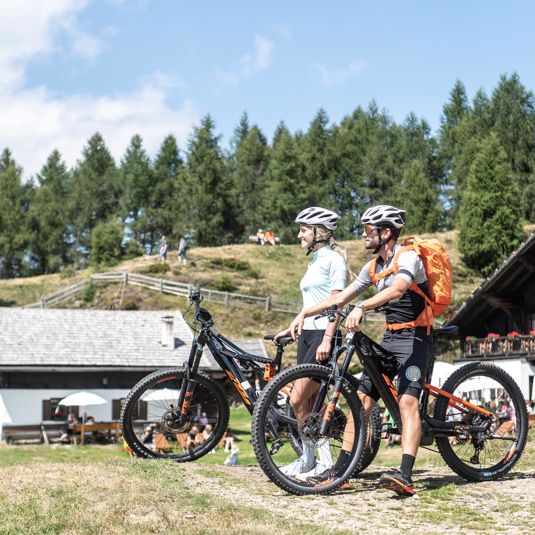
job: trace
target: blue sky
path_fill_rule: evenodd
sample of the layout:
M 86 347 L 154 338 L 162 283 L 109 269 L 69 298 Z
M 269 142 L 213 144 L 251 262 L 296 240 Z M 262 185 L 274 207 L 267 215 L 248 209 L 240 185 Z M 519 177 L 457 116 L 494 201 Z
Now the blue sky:
M 119 161 L 132 135 L 139 132 L 151 157 L 169 132 L 175 134 L 182 149 L 186 149 L 188 136 L 204 114 L 211 113 L 225 148 L 243 111 L 270 137 L 279 121 L 284 120 L 291 130 L 306 129 L 320 106 L 326 110 L 333 123 L 374 99 L 400 123 L 411 111 L 437 128 L 443 106 L 457 78 L 463 81 L 470 97 L 481 87 L 491 93 L 501 74 L 517 72 L 523 85 L 535 89 L 535 31 L 535 2 L 486 0 L 293 1 L 247 2 L 243 1 L 113 0 L 0 0 L 0 148 L 9 147 L 28 176 L 38 171 L 54 147 L 60 150 L 68 164 L 73 166 L 88 138 L 97 130 L 102 133 L 115 158 Z

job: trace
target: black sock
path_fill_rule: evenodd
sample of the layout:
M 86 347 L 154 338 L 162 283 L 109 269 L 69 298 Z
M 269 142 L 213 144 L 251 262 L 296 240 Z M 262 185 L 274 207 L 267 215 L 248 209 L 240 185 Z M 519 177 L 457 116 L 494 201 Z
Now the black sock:
M 336 462 L 334 468 L 336 471 L 340 471 L 344 469 L 346 463 L 350 461 L 349 460 L 351 454 L 347 451 L 342 449 Z
M 403 454 L 401 462 L 400 471 L 410 478 L 412 475 L 413 466 L 415 461 L 415 457 L 411 455 L 407 454 Z

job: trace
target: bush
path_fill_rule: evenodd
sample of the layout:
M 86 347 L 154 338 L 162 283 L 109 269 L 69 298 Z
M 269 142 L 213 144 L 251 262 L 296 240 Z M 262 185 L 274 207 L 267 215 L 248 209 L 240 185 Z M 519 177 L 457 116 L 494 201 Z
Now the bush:
M 76 273 L 76 270 L 74 266 L 71 265 L 66 267 L 60 272 L 60 278 L 63 279 L 69 278 L 73 277 Z
M 121 304 L 120 309 L 123 310 L 139 310 L 139 304 L 137 301 L 131 300 L 126 300 Z
M 126 259 L 131 259 L 136 258 L 145 254 L 146 252 L 142 245 L 138 243 L 138 242 L 134 240 L 130 240 L 125 247 L 125 251 L 124 255 Z
M 91 263 L 94 265 L 104 264 L 105 265 L 116 265 L 121 258 L 122 253 L 123 229 L 121 225 L 116 223 L 104 223 L 96 226 L 93 230 L 91 236 Z
M 237 287 L 227 275 L 224 275 L 215 281 L 214 285 L 215 289 L 222 291 L 230 292 L 234 292 L 237 288 Z
M 94 285 L 93 285 L 91 281 L 89 281 L 84 287 L 80 293 L 80 297 L 84 302 L 89 303 L 94 299 L 96 293 L 96 289 Z
M 249 271 L 254 271 L 251 266 L 249 262 L 230 257 L 231 258 L 214 258 L 209 261 L 209 266 L 217 268 L 221 267 L 225 267 L 232 270 L 244 272 Z

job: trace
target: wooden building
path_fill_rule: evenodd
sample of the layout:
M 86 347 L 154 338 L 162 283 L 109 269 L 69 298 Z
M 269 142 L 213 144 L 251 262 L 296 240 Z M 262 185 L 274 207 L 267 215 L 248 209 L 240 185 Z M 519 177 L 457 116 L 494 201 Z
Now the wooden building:
M 526 399 L 533 400 L 535 395 L 534 379 L 535 373 L 535 233 L 532 233 L 518 249 L 512 253 L 505 263 L 484 281 L 481 285 L 459 309 L 449 323 L 460 327 L 461 354 L 460 364 L 475 360 L 492 362 L 506 369 L 518 383 Z
M 65 413 L 55 414 L 58 402 L 70 393 L 82 390 L 89 390 L 105 398 L 109 403 L 84 409 L 98 421 L 113 421 L 119 418 L 122 401 L 135 383 L 148 374 L 158 369 L 178 367 L 188 358 L 193 334 L 180 313 L 131 311 L 0 308 L 0 394 L 13 425 L 32 425 L 64 421 Z M 267 356 L 262 339 L 234 341 L 249 353 Z M 207 348 L 201 361 L 201 368 L 217 377 L 223 374 Z

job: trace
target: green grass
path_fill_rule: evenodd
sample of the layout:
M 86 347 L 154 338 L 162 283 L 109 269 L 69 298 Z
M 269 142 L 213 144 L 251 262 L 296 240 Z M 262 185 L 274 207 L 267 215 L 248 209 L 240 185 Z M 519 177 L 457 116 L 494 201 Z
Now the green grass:
M 358 529 L 339 529 L 337 522 L 349 518 L 376 532 L 407 530 L 409 524 L 421 533 L 442 533 L 448 529 L 461 529 L 465 533 L 522 531 L 528 523 L 535 521 L 535 505 L 524 485 L 532 480 L 535 455 L 535 430 L 531 430 L 524 457 L 507 478 L 521 491 L 516 495 L 502 491 L 499 483 L 466 485 L 443 465 L 439 455 L 423 450 L 418 455 L 415 472 L 419 500 L 397 500 L 383 490 L 377 490 L 375 482 L 383 466 L 398 466 L 401 454 L 400 448 L 381 448 L 376 461 L 353 486 L 352 492 L 323 497 L 294 497 L 287 495 L 257 475 L 245 478 L 243 471 L 222 468 L 223 452 L 207 455 L 197 463 L 177 464 L 169 461 L 130 459 L 118 445 L 54 446 L 0 446 L 0 535 L 39 534 L 93 534 L 108 533 L 131 534 L 189 531 L 196 533 L 271 534 L 275 531 L 290 533 L 351 533 Z M 249 442 L 250 417 L 244 407 L 232 408 L 230 426 L 239 438 L 240 465 L 256 465 Z M 319 510 L 330 511 L 334 523 L 318 522 L 315 515 Z

